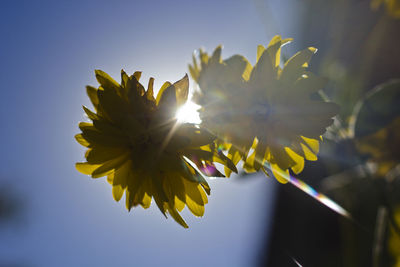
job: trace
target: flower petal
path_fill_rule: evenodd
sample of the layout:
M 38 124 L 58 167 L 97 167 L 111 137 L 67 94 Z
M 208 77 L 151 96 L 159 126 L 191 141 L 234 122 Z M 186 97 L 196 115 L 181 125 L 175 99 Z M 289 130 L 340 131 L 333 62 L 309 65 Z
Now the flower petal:
M 99 103 L 99 101 L 97 95 L 97 89 L 91 86 L 86 86 L 86 90 L 87 94 L 93 105 L 95 109 L 96 111 Z
M 90 146 L 90 143 L 84 138 L 82 134 L 78 134 L 74 136 L 76 137 L 74 138 L 78 141 L 77 142 L 83 146 L 88 147 Z
M 287 61 L 284 66 L 282 70 L 282 72 L 280 76 L 280 80 L 287 84 L 290 83 L 294 83 L 301 75 L 304 71 L 304 66 L 308 66 L 307 65 L 311 59 L 312 55 L 316 53 L 317 49 L 313 47 L 309 47 L 299 52 L 298 52 Z
M 287 147 L 285 147 L 285 150 L 291 158 L 296 164 L 293 166 L 291 166 L 291 168 L 295 174 L 299 174 L 304 168 L 304 158 L 296 153 L 291 149 Z
M 121 187 L 123 186 L 117 185 L 113 185 L 112 188 L 112 193 L 114 200 L 118 202 L 122 197 L 125 190 L 125 189 Z
M 80 172 L 87 175 L 91 175 L 95 169 L 102 165 L 96 164 L 91 164 L 87 162 L 79 163 L 81 162 L 75 164 L 76 168 L 79 172 Z
M 103 88 L 108 89 L 113 89 L 117 91 L 119 90 L 120 86 L 117 82 L 106 73 L 103 71 L 99 70 L 95 70 L 95 73 L 97 81 L 100 83 Z
M 98 178 L 104 176 L 105 176 L 114 170 L 120 167 L 127 159 L 129 155 L 129 153 L 126 153 L 114 159 L 108 161 L 103 164 L 99 167 L 94 170 L 91 175 L 92 175 L 93 178 Z
M 274 176 L 280 183 L 284 184 L 289 182 L 288 177 L 291 177 L 289 176 L 289 172 L 288 170 L 284 170 L 280 168 L 277 164 L 271 164 L 271 169 Z

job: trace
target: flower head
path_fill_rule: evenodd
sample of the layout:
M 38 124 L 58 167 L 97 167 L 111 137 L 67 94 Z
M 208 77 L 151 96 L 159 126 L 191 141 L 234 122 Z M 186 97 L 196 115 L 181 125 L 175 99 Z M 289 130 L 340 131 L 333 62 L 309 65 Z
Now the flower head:
M 223 145 L 228 151 L 228 156 L 236 165 L 241 159 L 245 162 L 244 169 L 249 172 L 263 170 L 267 163 L 278 181 L 285 183 L 290 169 L 297 174 L 304 168 L 304 159 L 316 161 L 319 148 L 319 139 L 329 125 L 333 122 L 332 117 L 337 114 L 338 108 L 336 104 L 324 102 L 318 97 L 317 91 L 325 85 L 325 80 L 316 76 L 307 70 L 308 64 L 316 49 L 311 47 L 297 53 L 289 59 L 281 66 L 281 47 L 292 40 L 290 39 L 282 40 L 280 36 L 275 36 L 266 48 L 260 45 L 257 51 L 257 61 L 254 67 L 242 56 L 237 55 L 225 60 L 221 60 L 221 47 L 217 47 L 211 57 L 200 50 L 200 66 L 194 57 L 193 65 L 189 67 L 191 74 L 198 84 L 201 90 L 195 97 L 195 101 L 204 107 L 200 111 L 203 127 L 217 135 Z M 226 168 L 226 174 L 230 175 L 230 171 Z M 252 154 L 248 155 L 251 150 Z
M 400 79 L 394 79 L 378 85 L 372 90 L 365 94 L 365 96 L 355 105 L 350 126 L 350 132 L 355 141 L 356 147 L 361 154 L 366 157 L 368 163 L 372 163 L 373 168 L 369 168 L 379 177 L 392 177 L 396 172 L 396 167 L 400 162 L 400 129 L 400 108 L 399 104 L 400 98 Z
M 370 161 L 377 164 L 377 168 L 376 172 L 379 176 L 384 177 L 392 169 L 399 164 L 400 160 L 400 153 L 399 149 L 400 143 L 400 117 L 396 117 L 390 124 L 383 128 L 373 133 L 357 138 L 356 143 L 358 150 L 362 153 L 368 155 Z
M 377 10 L 380 6 L 383 2 L 384 3 L 386 10 L 387 14 L 394 18 L 400 18 L 400 0 L 371 0 L 371 1 L 370 5 L 373 10 Z
M 112 186 L 112 193 L 115 200 L 119 201 L 125 192 L 127 209 L 140 205 L 147 210 L 153 198 L 161 211 L 166 217 L 167 213 L 183 226 L 188 227 L 179 213 L 186 205 L 195 216 L 202 216 L 210 189 L 205 179 L 192 165 L 193 162 L 205 175 L 222 176 L 216 169 L 213 162 L 218 162 L 230 167 L 235 172 L 235 167 L 229 159 L 212 147 L 215 136 L 193 124 L 185 123 L 177 123 L 175 116 L 176 110 L 186 102 L 188 94 L 188 76 L 173 84 L 165 82 L 155 99 L 153 95 L 153 85 L 154 79 L 150 78 L 147 91 L 139 82 L 141 72 L 136 72 L 130 77 L 123 70 L 120 85 L 103 71 L 96 70 L 96 77 L 100 85 L 97 89 L 87 85 L 87 93 L 94 107 L 95 113 L 83 107 L 92 123 L 82 122 L 78 125 L 83 132 L 75 136 L 77 141 L 88 149 L 85 155 L 87 162 L 77 163 L 76 168 L 81 172 L 96 178 L 107 176 L 107 180 Z

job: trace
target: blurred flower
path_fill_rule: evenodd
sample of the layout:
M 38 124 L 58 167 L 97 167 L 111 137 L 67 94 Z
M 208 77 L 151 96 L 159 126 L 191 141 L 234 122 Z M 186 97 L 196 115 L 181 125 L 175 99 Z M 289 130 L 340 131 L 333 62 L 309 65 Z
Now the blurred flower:
M 362 153 L 369 155 L 369 161 L 377 164 L 376 172 L 379 176 L 383 177 L 384 176 L 397 165 L 400 163 L 400 117 L 396 117 L 390 124 L 383 128 L 371 134 L 356 139 L 357 149 Z
M 236 164 L 242 159 L 244 163 L 244 169 L 249 172 L 263 170 L 267 163 L 278 181 L 286 183 L 290 168 L 296 174 L 302 171 L 304 167 L 304 159 L 311 160 L 317 160 L 320 137 L 333 122 L 332 117 L 336 115 L 339 109 L 336 104 L 321 101 L 317 93 L 325 84 L 325 80 L 307 71 L 308 63 L 315 52 L 315 48 L 310 47 L 297 53 L 289 59 L 281 66 L 281 47 L 292 40 L 290 39 L 282 40 L 280 36 L 275 36 L 266 48 L 260 45 L 257 51 L 257 62 L 253 68 L 244 56 L 237 55 L 225 60 L 221 60 L 221 47 L 217 47 L 211 57 L 200 50 L 200 66 L 193 57 L 193 65 L 189 66 L 190 73 L 199 85 L 201 92 L 194 95 L 194 101 L 201 105 L 200 115 L 202 120 L 202 126 L 218 136 L 222 148 L 228 150 L 228 157 Z M 230 172 L 227 168 L 225 172 L 229 176 Z M 252 154 L 248 155 L 252 148 Z
M 400 0 L 372 0 L 371 3 L 371 8 L 376 11 L 383 2 L 385 4 L 386 12 L 391 16 L 394 18 L 400 18 Z
M 389 224 L 388 243 L 388 250 L 391 255 L 393 260 L 393 264 L 392 266 L 396 267 L 400 267 L 400 237 L 399 232 L 397 232 L 392 224 Z M 394 209 L 393 214 L 393 219 L 397 226 L 400 225 L 400 206 L 398 206 Z
M 385 177 L 395 167 L 400 163 L 400 152 L 398 148 L 400 147 L 400 108 L 399 104 L 400 98 L 400 79 L 394 79 L 381 84 L 377 86 L 366 94 L 356 105 L 353 112 L 351 128 L 354 136 L 356 146 L 359 152 L 367 156 L 367 161 L 374 164 L 376 173 L 379 177 Z
M 235 166 L 221 153 L 214 149 L 212 143 L 215 137 L 207 131 L 193 124 L 183 123 L 178 123 L 175 116 L 177 108 L 181 106 L 186 102 L 188 94 L 188 76 L 173 84 L 165 82 L 155 99 L 153 95 L 153 85 L 154 79 L 150 77 L 147 92 L 139 81 L 141 72 L 136 72 L 130 77 L 123 70 L 120 85 L 103 71 L 96 70 L 96 77 L 100 85 L 99 89 L 87 85 L 87 93 L 94 107 L 96 112 L 83 107 L 92 123 L 82 122 L 78 125 L 83 132 L 75 136 L 77 141 L 88 149 L 85 155 L 87 162 L 76 164 L 76 168 L 81 172 L 96 178 L 107 176 L 107 180 L 112 186 L 114 200 L 119 201 L 125 192 L 127 209 L 140 205 L 146 209 L 150 207 L 152 197 L 164 215 L 169 214 L 182 226 L 188 227 L 179 213 L 186 205 L 195 216 L 202 216 L 204 212 L 204 206 L 208 201 L 206 193 L 210 195 L 210 188 L 203 176 L 192 166 L 193 161 L 207 175 L 222 176 L 216 169 L 213 162 L 219 162 L 236 171 Z

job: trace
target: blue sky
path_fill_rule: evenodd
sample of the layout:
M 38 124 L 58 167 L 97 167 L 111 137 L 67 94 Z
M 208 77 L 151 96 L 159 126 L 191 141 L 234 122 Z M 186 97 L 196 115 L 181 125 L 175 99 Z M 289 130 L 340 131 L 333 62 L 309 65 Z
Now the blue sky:
M 224 45 L 223 56 L 227 57 L 237 53 L 245 55 L 254 64 L 257 44 L 267 44 L 273 35 L 279 33 L 286 37 L 296 37 L 286 17 L 294 17 L 277 1 L 271 1 L 268 12 L 261 1 L 85 1 L 3 1 L 0 10 L 0 79 L 1 83 L 0 114 L 2 144 L 0 182 L 10 184 L 26 204 L 24 224 L 12 230 L 0 229 L 0 265 L 14 263 L 31 266 L 248 266 L 254 263 L 262 242 L 263 232 L 267 224 L 276 181 L 260 176 L 242 182 L 234 178 L 210 180 L 212 192 L 204 218 L 194 218 L 187 210 L 183 214 L 190 227 L 187 231 L 170 219 L 166 220 L 154 205 L 148 211 L 138 208 L 128 213 L 122 203 L 117 203 L 112 199 L 111 188 L 104 179 L 94 180 L 77 172 L 74 166 L 75 162 L 83 160 L 84 149 L 72 138 L 78 131 L 78 122 L 84 120 L 82 105 L 90 106 L 84 87 L 89 84 L 96 85 L 93 69 L 102 69 L 118 80 L 121 67 L 129 73 L 142 70 L 145 84 L 150 76 L 155 77 L 157 88 L 166 80 L 175 81 L 183 77 L 194 50 L 203 47 L 209 52 L 220 44 Z M 274 24 L 268 16 L 272 14 L 275 19 Z M 296 1 L 284 1 L 290 6 Z

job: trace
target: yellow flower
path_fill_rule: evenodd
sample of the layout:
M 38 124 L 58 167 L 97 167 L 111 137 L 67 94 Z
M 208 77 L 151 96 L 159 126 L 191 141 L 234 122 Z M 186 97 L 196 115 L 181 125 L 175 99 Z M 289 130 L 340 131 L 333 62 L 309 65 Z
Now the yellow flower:
M 179 213 L 186 205 L 195 216 L 202 216 L 204 212 L 204 206 L 208 200 L 206 193 L 210 195 L 210 188 L 203 176 L 192 166 L 192 162 L 207 175 L 222 176 L 216 169 L 213 162 L 218 162 L 230 167 L 235 172 L 235 167 L 229 159 L 214 149 L 212 144 L 215 137 L 207 131 L 193 124 L 178 124 L 175 116 L 176 110 L 186 102 L 188 94 L 188 76 L 173 84 L 165 82 L 155 99 L 153 95 L 153 85 L 154 79 L 150 77 L 147 92 L 139 82 L 141 72 L 136 72 L 130 77 L 123 70 L 120 85 L 103 71 L 96 70 L 96 77 L 100 85 L 99 89 L 87 85 L 87 93 L 94 107 L 96 112 L 83 107 L 92 123 L 82 122 L 78 125 L 83 132 L 75 136 L 77 141 L 88 149 L 85 155 L 87 162 L 76 164 L 76 168 L 81 172 L 96 178 L 107 176 L 107 180 L 112 186 L 112 193 L 115 200 L 119 201 L 125 192 L 127 209 L 140 205 L 146 209 L 150 206 L 152 197 L 164 215 L 169 214 L 182 226 L 188 227 Z
M 356 144 L 358 149 L 361 153 L 366 154 L 370 156 L 369 160 L 372 162 L 377 164 L 377 168 L 376 173 L 380 176 L 385 176 L 391 170 L 400 163 L 400 153 L 399 149 L 400 145 L 400 117 L 396 117 L 390 124 L 383 128 L 377 131 L 372 133 L 365 136 L 360 137 L 356 139 Z
M 380 177 L 391 176 L 391 170 L 395 168 L 400 162 L 400 150 L 398 149 L 400 145 L 400 109 L 399 105 L 400 95 L 400 80 L 397 79 L 386 82 L 377 86 L 363 97 L 355 106 L 350 127 L 357 148 L 359 152 L 367 157 L 368 162 L 373 163 L 375 174 Z
M 385 5 L 386 11 L 391 17 L 396 18 L 400 18 L 400 0 L 372 0 L 371 3 L 371 8 L 376 11 L 383 2 Z
M 317 154 L 319 150 L 319 139 L 329 125 L 333 122 L 332 117 L 336 115 L 338 111 L 337 105 L 321 101 L 317 93 L 325 84 L 325 80 L 307 71 L 308 63 L 315 52 L 315 48 L 310 47 L 295 54 L 281 66 L 281 47 L 292 39 L 283 39 L 279 36 L 275 36 L 266 48 L 260 45 L 257 51 L 257 61 L 254 67 L 242 56 L 236 55 L 226 60 L 221 60 L 221 47 L 217 47 L 211 57 L 200 50 L 200 65 L 193 58 L 193 65 L 189 67 L 191 74 L 199 85 L 201 92 L 195 95 L 195 101 L 203 106 L 200 112 L 203 127 L 217 135 L 223 145 L 228 151 L 228 156 L 236 165 L 242 158 L 244 162 L 244 169 L 249 172 L 263 170 L 266 162 L 278 181 L 285 183 L 290 169 L 296 174 L 302 171 L 304 167 L 304 159 L 311 160 L 317 160 Z M 229 176 L 230 172 L 227 168 L 225 173 Z M 252 148 L 254 153 L 248 155 Z

